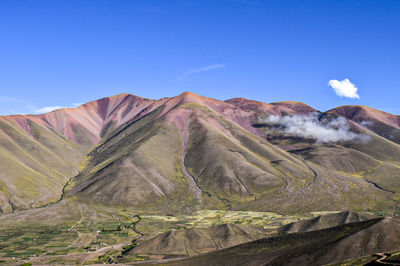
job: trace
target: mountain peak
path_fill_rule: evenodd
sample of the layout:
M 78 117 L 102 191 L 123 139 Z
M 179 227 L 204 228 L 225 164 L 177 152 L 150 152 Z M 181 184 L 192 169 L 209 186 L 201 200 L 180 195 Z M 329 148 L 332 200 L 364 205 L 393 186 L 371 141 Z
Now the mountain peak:
M 176 96 L 176 98 L 183 99 L 189 101 L 196 100 L 194 101 L 198 100 L 206 98 L 206 97 L 199 95 L 195 93 L 188 91 L 186 91 L 180 94 L 181 95 Z
M 211 104 L 215 106 L 225 105 L 226 103 L 222 101 L 212 98 L 207 97 L 188 91 L 186 91 L 175 97 L 172 97 L 171 100 L 176 103 L 194 103 L 207 105 Z
M 195 96 L 193 95 L 197 96 L 201 96 L 197 94 L 190 91 L 186 91 L 180 94 L 181 95 L 190 95 Z
M 346 117 L 346 118 L 365 125 L 369 124 L 369 129 L 376 128 L 378 134 L 391 139 L 398 143 L 400 142 L 400 133 L 396 133 L 400 127 L 400 116 L 392 114 L 370 107 L 359 105 L 345 105 L 329 110 L 328 112 L 337 114 Z M 381 123 L 394 128 L 390 132 L 388 136 L 382 133 L 389 129 L 383 130 L 380 124 Z M 397 135 L 399 135 L 399 137 L 392 138 Z

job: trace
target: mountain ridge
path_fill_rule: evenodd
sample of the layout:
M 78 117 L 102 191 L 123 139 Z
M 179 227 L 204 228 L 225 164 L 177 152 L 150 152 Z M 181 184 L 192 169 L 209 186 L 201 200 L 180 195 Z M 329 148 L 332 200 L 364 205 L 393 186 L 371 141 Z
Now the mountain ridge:
M 17 115 L 0 117 L 1 159 L 0 169 L 6 174 L 0 174 L 0 213 L 7 213 L 36 206 L 41 206 L 58 199 L 66 182 L 76 175 L 68 185 L 66 194 L 91 191 L 90 198 L 102 201 L 127 204 L 135 199 L 142 203 L 153 197 L 162 201 L 177 193 L 181 195 L 187 209 L 221 206 L 225 208 L 249 208 L 251 202 L 254 209 L 263 210 L 288 211 L 296 206 L 296 197 L 306 197 L 299 192 L 315 195 L 316 191 L 301 189 L 322 181 L 328 183 L 332 190 L 337 184 L 326 181 L 331 177 L 344 184 L 348 182 L 372 193 L 378 200 L 376 204 L 388 207 L 399 199 L 395 196 L 387 196 L 390 186 L 398 182 L 386 173 L 397 173 L 398 169 L 396 156 L 400 154 L 400 147 L 393 135 L 387 136 L 372 125 L 377 121 L 375 116 L 364 116 L 362 121 L 341 110 L 345 107 L 339 107 L 320 114 L 329 119 L 344 115 L 352 129 L 370 136 L 372 146 L 361 143 L 336 143 L 319 145 L 308 139 L 282 135 L 280 131 L 263 126 L 264 120 L 272 115 L 281 116 L 306 115 L 318 111 L 304 103 L 287 101 L 268 104 L 243 98 L 235 98 L 224 101 L 201 96 L 191 92 L 185 92 L 177 96 L 152 100 L 126 93 L 92 101 L 75 108 L 56 110 L 42 115 Z M 333 151 L 338 151 L 349 158 L 344 160 Z M 142 186 L 142 196 L 136 192 L 138 187 Z M 379 121 L 390 127 L 382 117 Z M 263 206 L 271 196 L 274 200 Z M 121 189 L 128 189 L 129 193 L 122 193 Z M 333 158 L 336 165 L 327 162 Z M 357 179 L 360 174 L 366 181 Z M 100 188 L 92 187 L 103 182 Z M 111 189 L 106 194 L 102 189 Z M 117 182 L 112 189 L 111 182 Z M 13 165 L 11 173 L 8 165 Z M 327 190 L 320 184 L 322 191 Z M 366 205 L 356 200 L 357 204 Z M 291 208 L 289 202 L 294 204 Z

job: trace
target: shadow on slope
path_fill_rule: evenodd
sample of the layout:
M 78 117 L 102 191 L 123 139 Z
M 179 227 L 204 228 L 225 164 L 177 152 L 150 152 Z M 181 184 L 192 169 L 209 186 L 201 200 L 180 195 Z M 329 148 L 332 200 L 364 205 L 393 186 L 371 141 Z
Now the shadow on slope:
M 164 263 L 168 265 L 280 265 L 321 265 L 381 252 L 386 252 L 400 249 L 400 220 L 395 218 L 377 218 L 360 222 L 350 223 L 326 229 L 306 232 L 295 233 L 262 239 L 222 250 L 193 257 Z

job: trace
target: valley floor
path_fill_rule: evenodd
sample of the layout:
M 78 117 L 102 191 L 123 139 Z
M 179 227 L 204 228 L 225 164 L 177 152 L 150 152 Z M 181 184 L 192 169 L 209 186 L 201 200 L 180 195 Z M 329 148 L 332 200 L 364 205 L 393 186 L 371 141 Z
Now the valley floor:
M 279 234 L 278 229 L 284 225 L 312 218 L 322 214 L 334 213 L 336 212 L 317 212 L 300 215 L 282 215 L 275 213 L 263 212 L 213 210 L 206 210 L 198 211 L 189 215 L 164 215 L 144 213 L 139 210 L 107 207 L 103 205 L 88 205 L 73 199 L 69 199 L 44 208 L 35 209 L 2 216 L 0 220 L 0 264 L 19 264 L 23 263 L 42 264 L 60 263 L 75 264 L 130 262 L 154 259 L 191 256 L 228 247 L 261 238 Z

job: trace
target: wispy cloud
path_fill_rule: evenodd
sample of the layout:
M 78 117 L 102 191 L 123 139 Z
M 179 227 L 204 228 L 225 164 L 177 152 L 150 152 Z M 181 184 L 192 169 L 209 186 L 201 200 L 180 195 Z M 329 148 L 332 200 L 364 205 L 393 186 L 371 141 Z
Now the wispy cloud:
M 178 76 L 178 80 L 183 80 L 194 74 L 201 73 L 201 72 L 205 72 L 217 69 L 223 68 L 226 66 L 223 64 L 213 64 L 215 65 L 211 65 L 195 69 L 188 70 L 186 73 L 179 77 Z
M 72 106 L 47 106 L 40 108 L 35 109 L 34 108 L 33 113 L 38 114 L 47 113 L 58 109 L 67 108 L 73 108 L 78 106 L 82 104 L 80 103 L 74 103 L 70 105 Z
M 333 88 L 336 94 L 337 95 L 341 97 L 351 98 L 355 98 L 360 99 L 360 97 L 357 92 L 359 90 L 358 89 L 349 79 L 345 79 L 342 81 L 334 80 L 330 80 L 328 83 L 329 86 Z
M 82 103 L 73 103 L 68 106 L 64 106 L 56 105 L 40 107 L 40 108 L 25 100 L 7 96 L 0 95 L 0 116 L 6 115 L 25 114 L 40 114 L 50 112 L 58 109 L 65 108 L 73 108 L 82 105 Z

